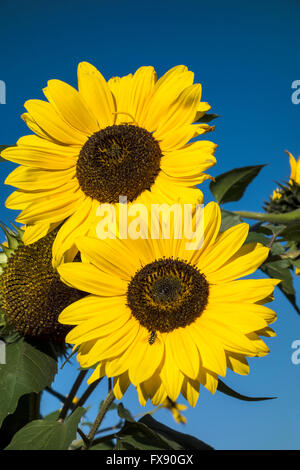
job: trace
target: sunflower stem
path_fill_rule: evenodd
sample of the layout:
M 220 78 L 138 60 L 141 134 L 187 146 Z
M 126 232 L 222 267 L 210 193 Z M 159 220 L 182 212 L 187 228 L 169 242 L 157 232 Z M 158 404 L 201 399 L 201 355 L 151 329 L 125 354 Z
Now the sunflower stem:
M 113 391 L 114 390 L 110 390 L 108 393 L 101 406 L 97 416 L 94 422 L 88 435 L 87 436 L 87 442 L 83 445 L 82 449 L 84 450 L 88 450 L 92 443 L 95 435 L 105 416 L 110 406 L 113 402 L 115 398 Z
M 46 391 L 50 394 L 58 399 L 64 404 L 66 400 L 66 397 L 60 393 L 50 387 L 46 387 L 45 390 Z M 70 408 L 73 409 L 75 405 L 71 404 L 73 405 L 70 405 Z
M 66 399 L 58 419 L 59 421 L 63 421 L 67 415 L 68 410 L 70 409 L 73 403 L 73 399 L 75 398 L 76 393 L 78 390 L 88 371 L 88 369 L 84 370 L 81 370 L 72 387 L 69 394 Z
M 73 411 L 79 407 L 83 406 L 86 401 L 98 385 L 101 381 L 103 378 L 103 377 L 99 379 L 91 384 L 86 390 L 75 405 Z
M 286 213 L 281 214 L 273 213 L 265 213 L 246 211 L 234 211 L 233 213 L 240 216 L 244 218 L 251 219 L 277 224 L 292 224 L 300 221 L 300 209 Z

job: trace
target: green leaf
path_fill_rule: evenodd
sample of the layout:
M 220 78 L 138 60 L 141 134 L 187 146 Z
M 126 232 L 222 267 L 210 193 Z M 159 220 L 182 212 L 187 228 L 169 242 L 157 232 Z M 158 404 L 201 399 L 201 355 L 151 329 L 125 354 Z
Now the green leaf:
M 96 444 L 89 448 L 91 449 L 88 450 L 112 450 L 115 448 L 115 444 L 110 440 L 106 441 L 104 441 Z
M 295 290 L 293 286 L 293 277 L 290 268 L 292 265 L 291 261 L 287 259 L 276 261 L 265 263 L 259 268 L 271 278 L 281 279 L 283 281 L 277 286 L 293 306 L 299 315 L 300 314 L 300 310 L 296 302 L 296 295 Z
M 258 174 L 265 165 L 257 165 L 255 166 L 248 166 L 231 170 L 216 177 L 214 183 L 213 180 L 210 184 L 210 189 L 219 204 L 224 203 L 240 200 L 244 193 L 247 187 Z
M 288 241 L 293 241 L 300 242 L 300 223 L 298 223 L 289 226 L 283 230 L 282 231 L 280 234 L 280 236 L 284 239 Z
M 281 279 L 283 281 L 279 285 L 286 294 L 294 295 L 295 291 L 293 285 L 293 278 L 291 272 L 289 268 L 291 264 L 290 260 L 284 259 L 285 260 L 272 261 L 262 265 L 261 270 L 265 272 L 269 277 L 277 279 Z
M 40 419 L 40 394 L 35 393 L 31 393 L 22 396 L 19 400 L 15 411 L 11 414 L 7 416 L 4 420 L 0 429 L 0 449 L 3 450 L 10 443 L 14 436 L 17 432 L 31 421 L 36 419 Z
M 279 234 L 286 226 L 281 224 L 274 225 L 272 224 L 265 224 L 264 227 L 267 230 L 271 231 L 272 234 L 275 235 Z
M 20 244 L 20 238 L 18 234 L 18 233 L 13 232 L 11 229 L 1 222 L 0 223 L 0 227 L 3 231 L 7 240 L 9 250 L 9 254 L 17 248 Z M 0 244 L 3 250 L 6 247 L 1 244 Z
M 46 353 L 39 350 L 30 344 L 24 338 L 20 338 L 17 342 L 6 344 L 6 364 L 0 364 L 0 425 L 8 414 L 13 413 L 16 408 L 19 398 L 23 395 L 33 392 L 37 393 L 51 384 L 57 371 L 57 363 L 55 359 Z
M 219 117 L 219 115 L 211 113 L 206 113 L 196 121 L 194 122 L 199 123 L 208 123 L 215 119 Z
M 171 448 L 176 449 L 202 450 L 213 450 L 213 448 L 207 444 L 193 436 L 183 433 L 174 430 L 170 428 L 156 420 L 149 414 L 148 414 L 139 420 L 139 424 L 140 423 L 146 424 L 148 428 L 155 432 L 169 444 Z
M 300 258 L 296 258 L 298 259 L 294 259 L 292 262 L 293 264 L 296 268 L 300 268 Z
M 266 246 L 270 243 L 270 239 L 267 238 L 263 233 L 257 232 L 252 231 L 252 232 L 249 231 L 248 235 L 245 241 L 245 245 L 247 243 L 260 243 Z
M 217 390 L 227 395 L 240 400 L 247 401 L 260 401 L 269 400 L 277 398 L 278 397 L 249 397 L 241 394 L 237 392 L 225 384 L 222 380 L 218 379 L 218 385 Z
M 60 410 L 56 410 L 45 416 L 44 417 L 43 419 L 45 420 L 56 421 L 58 418 L 60 414 Z
M 132 449 L 141 450 L 162 450 L 179 449 L 182 448 L 175 443 L 175 446 L 171 446 L 167 441 L 158 434 L 149 428 L 147 425 L 140 422 L 130 422 L 126 421 L 122 429 L 116 434 L 117 442 L 116 446 L 116 450 L 134 450 Z
M 231 212 L 221 209 L 221 214 L 222 218 L 220 230 L 222 232 L 235 225 L 242 223 L 243 221 L 239 216 Z
M 29 423 L 16 433 L 11 442 L 4 450 L 67 450 L 72 442 L 76 439 L 77 428 L 81 418 L 84 414 L 86 410 L 83 408 L 77 408 L 64 423 L 47 419 L 36 420 Z
M 135 421 L 131 414 L 129 410 L 124 407 L 122 403 L 119 403 L 117 407 L 119 417 L 126 420 L 126 421 L 131 422 L 135 422 Z

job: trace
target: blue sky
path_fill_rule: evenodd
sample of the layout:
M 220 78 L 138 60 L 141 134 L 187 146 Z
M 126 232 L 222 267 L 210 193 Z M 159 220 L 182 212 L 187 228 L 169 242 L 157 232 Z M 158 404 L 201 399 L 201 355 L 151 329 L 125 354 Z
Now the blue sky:
M 300 2 L 293 0 L 254 1 L 248 2 L 215 0 L 211 3 L 197 0 L 127 1 L 77 0 L 44 2 L 15 0 L 1 4 L 0 57 L 0 79 L 6 83 L 6 104 L 0 104 L 0 144 L 14 144 L 19 137 L 29 133 L 20 117 L 24 111 L 23 104 L 29 98 L 43 98 L 42 89 L 50 78 L 58 78 L 76 86 L 76 69 L 78 62 L 85 60 L 94 64 L 107 78 L 132 72 L 142 65 L 153 65 L 160 76 L 173 65 L 186 64 L 195 74 L 195 81 L 202 83 L 204 100 L 210 103 L 213 111 L 221 116 L 216 122 L 216 131 L 208 137 L 218 144 L 217 157 L 218 163 L 211 173 L 215 175 L 239 166 L 268 163 L 241 201 L 225 208 L 259 210 L 278 182 L 289 178 L 288 159 L 283 150 L 288 149 L 296 156 L 300 155 L 300 106 L 292 103 L 292 82 L 300 78 L 300 53 L 299 46 Z M 186 411 L 188 422 L 185 427 L 176 425 L 165 410 L 156 414 L 165 424 L 194 435 L 219 449 L 300 449 L 298 426 L 300 415 L 299 395 L 300 379 L 300 367 L 291 363 L 291 343 L 300 337 L 300 318 L 278 291 L 273 307 L 279 313 L 276 324 L 277 338 L 268 341 L 271 351 L 270 356 L 250 360 L 251 373 L 247 378 L 228 373 L 225 381 L 242 393 L 252 395 L 278 396 L 275 401 L 252 403 L 240 402 L 219 393 L 213 396 L 203 388 L 196 408 Z M 4 208 L 4 201 L 13 189 L 3 185 L 4 178 L 15 166 L 1 162 L 0 219 L 5 222 L 13 220 L 16 214 Z M 76 362 L 65 370 L 68 380 L 60 372 L 54 386 L 65 394 L 76 371 Z M 132 389 L 123 401 L 135 413 L 143 412 Z M 45 396 L 43 406 L 46 411 L 55 409 L 57 402 Z M 212 198 L 206 183 L 203 188 L 207 203 Z M 298 278 L 294 284 L 299 292 L 300 283 Z M 107 418 L 106 425 L 113 421 L 113 416 Z M 99 398 L 95 392 L 92 400 Z

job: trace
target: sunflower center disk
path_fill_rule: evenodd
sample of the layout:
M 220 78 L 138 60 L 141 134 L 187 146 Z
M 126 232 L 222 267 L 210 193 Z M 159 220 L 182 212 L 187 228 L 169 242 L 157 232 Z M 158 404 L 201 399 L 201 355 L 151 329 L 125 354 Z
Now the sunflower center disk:
M 82 147 L 77 163 L 76 175 L 82 190 L 85 194 L 97 200 L 101 203 L 118 203 L 120 196 L 126 196 L 129 202 L 134 201 L 142 192 L 151 188 L 160 170 L 160 161 L 162 154 L 158 143 L 148 131 L 135 125 L 123 124 L 110 126 L 93 134 Z
M 58 342 L 63 341 L 70 327 L 59 323 L 57 319 L 62 310 L 75 301 L 80 299 L 86 294 L 68 286 L 61 282 L 57 271 L 52 268 L 52 246 L 57 233 L 56 229 L 45 237 L 30 245 L 20 245 L 9 259 L 2 275 L 0 285 L 2 308 L 9 323 L 22 335 Z
M 140 323 L 144 327 L 151 331 L 169 332 L 177 328 L 187 326 L 196 320 L 201 314 L 207 305 L 209 292 L 209 287 L 205 277 L 197 268 L 186 262 L 178 259 L 168 258 L 161 258 L 145 266 L 138 271 L 130 281 L 127 292 L 127 302 L 132 314 Z

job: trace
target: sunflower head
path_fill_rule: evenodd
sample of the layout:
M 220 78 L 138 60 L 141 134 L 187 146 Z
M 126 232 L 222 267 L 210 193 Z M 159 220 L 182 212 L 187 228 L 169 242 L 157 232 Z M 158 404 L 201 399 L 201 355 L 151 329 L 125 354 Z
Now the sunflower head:
M 131 383 L 137 388 L 140 402 L 143 406 L 149 398 L 154 405 L 161 405 L 168 397 L 174 404 L 181 392 L 193 407 L 197 403 L 201 383 L 214 394 L 218 383 L 218 375 L 225 376 L 227 367 L 242 375 L 250 372 L 246 357 L 265 356 L 269 350 L 260 337 L 275 335 L 269 326 L 276 318 L 275 312 L 263 305 L 271 300 L 274 287 L 280 281 L 272 279 L 240 279 L 255 271 L 268 256 L 269 249 L 258 243 L 244 244 L 248 234 L 249 225 L 242 223 L 220 233 L 221 213 L 217 204 L 211 203 L 204 208 L 204 235 L 202 247 L 187 249 L 187 242 L 192 241 L 184 235 L 180 238 L 136 239 L 119 239 L 101 240 L 90 237 L 82 237 L 76 241 L 84 263 L 66 263 L 58 267 L 62 280 L 75 288 L 87 291 L 89 295 L 66 308 L 59 317 L 59 321 L 64 324 L 75 325 L 65 339 L 79 349 L 77 357 L 82 367 L 96 367 L 88 382 L 90 383 L 105 375 L 114 378 L 114 393 L 119 400 Z M 176 233 L 173 225 L 170 234 Z
M 5 228 L 8 243 L 2 244 L 1 260 L 0 293 L 2 320 L 7 328 L 27 337 L 54 343 L 63 343 L 66 335 L 70 331 L 70 327 L 63 326 L 57 320 L 59 314 L 66 306 L 82 297 L 83 293 L 62 283 L 56 270 L 52 266 L 52 245 L 56 234 L 55 230 L 40 240 L 30 245 L 23 245 L 21 231 L 15 233 Z
M 205 171 L 216 163 L 214 155 L 217 145 L 207 140 L 201 140 L 201 135 L 214 129 L 209 124 L 198 122 L 211 107 L 201 100 L 202 88 L 199 83 L 194 83 L 194 74 L 183 65 L 175 66 L 158 79 L 153 66 L 141 67 L 133 74 L 105 80 L 101 73 L 89 63 L 83 62 L 78 65 L 78 90 L 59 80 L 50 80 L 43 91 L 48 101 L 28 100 L 25 104 L 27 112 L 22 116 L 28 126 L 35 134 L 22 137 L 15 146 L 2 151 L 2 157 L 21 165 L 8 176 L 5 183 L 19 188 L 5 201 L 8 208 L 22 210 L 17 220 L 27 226 L 22 242 L 30 244 L 45 236 L 55 227 L 60 226 L 53 247 L 53 263 L 56 267 L 63 261 L 68 250 L 75 247 L 75 238 L 90 233 L 99 203 L 118 204 L 121 197 L 126 197 L 129 204 L 173 203 L 179 195 L 188 203 L 195 198 L 201 203 L 204 195 L 196 186 L 209 178 Z
M 272 197 L 270 197 L 269 201 L 265 203 L 264 208 L 267 212 L 272 213 L 285 213 L 293 211 L 299 208 L 300 204 L 300 184 L 293 180 L 291 180 L 285 185 L 279 184 L 280 189 L 277 188 L 273 193 Z
M 0 277 L 4 270 L 9 258 L 14 252 L 22 242 L 23 230 L 16 226 L 14 226 L 14 230 L 12 230 L 4 224 L 0 224 L 0 228 L 1 227 L 6 239 L 3 243 L 0 243 Z M 2 336 L 7 334 L 10 329 L 7 323 L 6 317 L 4 312 L 1 307 L 1 295 L 0 297 L 0 335 Z
M 289 157 L 290 167 L 290 178 L 288 183 L 284 185 L 279 184 L 280 188 L 276 188 L 273 193 L 268 202 L 265 203 L 264 208 L 267 212 L 272 213 L 285 213 L 290 212 L 299 208 L 300 204 L 300 156 L 297 162 L 290 152 L 286 151 Z
M 102 203 L 118 203 L 121 195 L 126 195 L 129 202 L 133 202 L 141 193 L 152 188 L 160 169 L 160 162 L 162 155 L 159 145 L 150 132 L 138 126 L 129 124 L 121 124 L 108 127 L 93 134 L 81 149 L 77 163 L 76 174 L 79 184 L 84 193 Z

